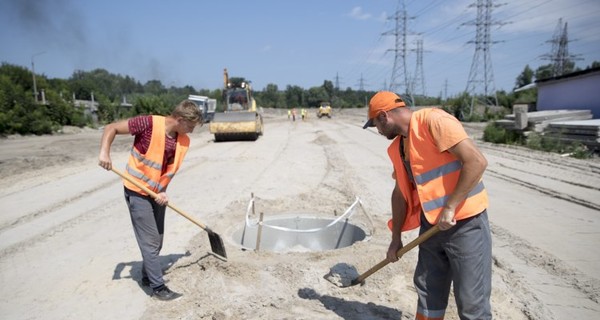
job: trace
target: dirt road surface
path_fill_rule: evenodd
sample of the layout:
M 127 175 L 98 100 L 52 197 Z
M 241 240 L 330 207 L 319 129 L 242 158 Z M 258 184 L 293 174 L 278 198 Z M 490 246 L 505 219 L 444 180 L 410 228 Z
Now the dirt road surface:
M 335 111 L 333 119 L 317 119 L 313 111 L 307 121 L 289 122 L 284 112 L 270 111 L 265 115 L 265 134 L 255 142 L 215 142 L 204 126 L 192 134 L 192 147 L 169 189 L 170 202 L 203 222 L 224 238 L 229 260 L 223 261 L 211 255 L 207 234 L 172 210 L 168 210 L 163 258 L 165 276 L 171 288 L 184 294 L 184 298 L 170 302 L 155 301 L 140 283 L 141 257 L 136 244 L 119 177 L 96 166 L 101 131 L 91 129 L 44 137 L 8 137 L 0 140 L 0 284 L 0 319 L 413 319 L 417 301 L 412 281 L 418 248 L 369 277 L 364 285 L 341 289 L 323 278 L 332 267 L 344 262 L 362 273 L 383 259 L 391 236 L 385 225 L 390 216 L 391 166 L 385 151 L 389 142 L 374 131 L 361 129 L 366 110 Z M 598 319 L 600 312 L 600 164 L 593 160 L 579 160 L 513 147 L 493 145 L 479 141 L 482 125 L 467 125 L 470 135 L 476 140 L 490 163 L 484 178 L 492 202 L 488 211 L 493 233 L 493 310 L 495 319 Z M 359 198 L 364 208 L 350 217 L 350 222 L 368 231 L 366 239 L 344 248 L 323 251 L 291 250 L 282 252 L 243 250 L 232 234 L 243 229 L 251 193 L 256 197 L 255 210 L 248 218 L 256 223 L 259 211 L 267 218 L 297 211 L 332 220 Z M 123 169 L 132 137 L 117 137 L 111 154 L 116 167 Z M 457 319 L 455 305 L 451 298 L 446 319 Z M 405 243 L 416 237 L 415 231 L 405 234 Z

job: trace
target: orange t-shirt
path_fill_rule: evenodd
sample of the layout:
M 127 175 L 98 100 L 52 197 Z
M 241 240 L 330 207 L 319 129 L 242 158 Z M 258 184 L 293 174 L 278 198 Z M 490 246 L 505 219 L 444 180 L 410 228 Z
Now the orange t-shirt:
M 461 123 L 455 117 L 440 109 L 434 109 L 429 115 L 426 120 L 428 126 L 433 139 L 435 142 L 440 152 L 446 151 L 460 142 L 469 138 Z
M 425 120 L 434 141 L 440 152 L 443 152 L 454 146 L 465 139 L 469 138 L 461 123 L 455 117 L 440 109 L 434 109 Z M 407 141 L 405 140 L 403 144 L 404 146 L 404 153 L 407 160 L 409 156 L 409 150 Z M 407 139 L 405 136 L 401 139 Z

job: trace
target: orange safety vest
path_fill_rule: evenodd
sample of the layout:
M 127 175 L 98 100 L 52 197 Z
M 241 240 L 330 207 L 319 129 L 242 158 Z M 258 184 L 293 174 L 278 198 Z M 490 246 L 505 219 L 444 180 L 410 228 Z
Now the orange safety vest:
M 396 182 L 407 204 L 405 220 L 402 231 L 410 230 L 416 228 L 420 225 L 420 214 L 422 210 L 429 223 L 435 224 L 448 198 L 453 192 L 457 183 L 463 164 L 453 155 L 447 151 L 440 153 L 435 144 L 429 129 L 425 122 L 428 115 L 433 109 L 421 109 L 413 113 L 410 122 L 408 143 L 410 167 L 416 184 L 411 182 L 400 154 L 400 142 L 401 136 L 396 137 L 388 148 L 388 154 L 393 164 L 396 175 Z M 475 215 L 486 209 L 488 205 L 488 195 L 481 180 L 469 193 L 466 199 L 455 208 L 455 220 L 461 220 Z
M 189 137 L 184 134 L 178 134 L 175 155 L 173 163 L 168 165 L 163 175 L 163 161 L 165 148 L 166 132 L 166 118 L 162 116 L 152 116 L 152 135 L 148 149 L 145 154 L 140 153 L 135 146 L 132 147 L 126 169 L 126 173 L 149 189 L 157 193 L 164 192 L 172 178 L 178 170 L 189 147 L 190 141 Z M 126 180 L 124 180 L 124 185 L 128 189 L 141 194 L 146 195 L 144 191 Z

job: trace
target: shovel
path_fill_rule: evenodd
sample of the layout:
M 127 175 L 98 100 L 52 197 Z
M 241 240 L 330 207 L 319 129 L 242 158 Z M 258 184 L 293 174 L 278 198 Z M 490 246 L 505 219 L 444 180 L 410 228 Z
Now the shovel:
M 205 230 L 208 234 L 209 239 L 211 247 L 213 253 L 227 261 L 227 257 L 222 238 L 205 225 L 180 209 L 169 203 L 168 202 L 167 206 L 181 215 L 201 228 Z M 122 178 L 128 181 L 136 186 L 154 198 L 159 197 L 156 193 L 121 172 L 117 169 L 111 168 L 111 170 Z
M 438 226 L 435 225 L 424 233 L 415 239 L 405 246 L 404 246 L 396 252 L 396 257 L 400 258 L 406 253 L 415 247 L 419 245 L 440 231 Z M 355 278 L 347 285 L 342 284 L 341 287 L 348 287 L 363 283 L 365 279 L 385 266 L 391 262 L 386 258 L 371 268 L 367 271 Z

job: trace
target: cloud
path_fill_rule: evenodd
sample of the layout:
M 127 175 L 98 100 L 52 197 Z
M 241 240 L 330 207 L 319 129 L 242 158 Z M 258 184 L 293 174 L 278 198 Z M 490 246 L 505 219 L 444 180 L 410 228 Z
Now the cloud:
M 358 6 L 352 9 L 348 15 L 350 17 L 357 20 L 366 20 L 371 18 L 373 16 L 369 13 L 364 13 L 362 7 Z

